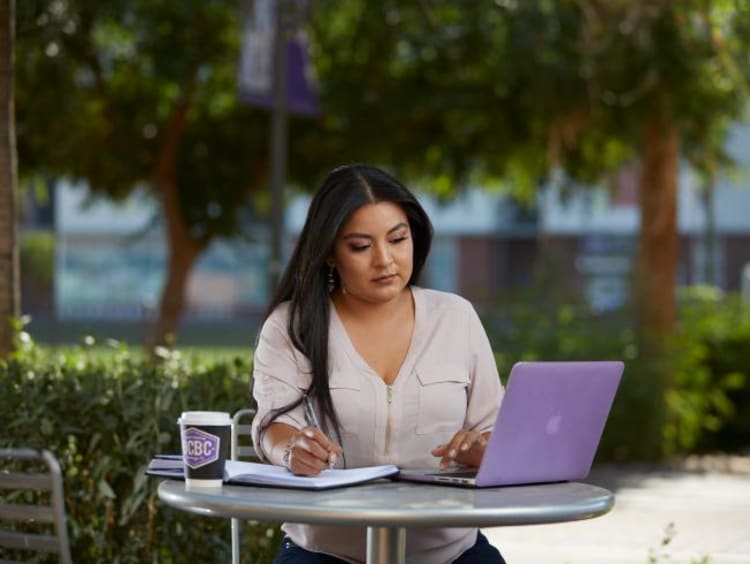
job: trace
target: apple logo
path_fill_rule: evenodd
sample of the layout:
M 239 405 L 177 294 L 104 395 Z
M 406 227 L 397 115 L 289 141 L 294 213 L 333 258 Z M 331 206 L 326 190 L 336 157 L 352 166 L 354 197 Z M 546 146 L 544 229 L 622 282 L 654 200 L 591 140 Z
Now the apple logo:
M 555 435 L 559 432 L 562 420 L 562 415 L 552 415 L 547 422 L 545 430 L 548 435 Z

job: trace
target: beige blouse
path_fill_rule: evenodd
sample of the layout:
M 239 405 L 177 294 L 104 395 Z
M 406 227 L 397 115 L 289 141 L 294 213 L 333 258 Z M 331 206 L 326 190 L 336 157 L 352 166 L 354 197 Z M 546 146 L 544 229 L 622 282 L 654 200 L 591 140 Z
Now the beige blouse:
M 430 454 L 431 449 L 447 441 L 462 427 L 484 432 L 491 430 L 503 393 L 490 344 L 476 312 L 468 301 L 453 294 L 412 287 L 415 310 L 415 325 L 409 349 L 394 383 L 388 386 L 356 351 L 332 302 L 329 336 L 330 391 L 341 426 L 341 443 L 347 468 L 391 463 L 403 467 L 437 467 L 439 460 Z M 292 345 L 287 332 L 288 304 L 282 304 L 271 314 L 262 327 L 254 358 L 253 392 L 258 408 L 252 428 L 254 442 L 261 458 L 259 427 L 269 412 L 299 399 L 311 383 L 309 360 Z M 324 526 L 286 523 L 282 528 L 295 543 L 309 550 L 327 553 L 350 562 L 364 562 L 366 549 L 366 533 L 364 528 Z M 451 562 L 476 542 L 476 528 L 411 529 L 407 535 L 407 562 L 428 564 Z M 303 407 L 299 407 L 275 419 L 299 429 L 306 425 Z

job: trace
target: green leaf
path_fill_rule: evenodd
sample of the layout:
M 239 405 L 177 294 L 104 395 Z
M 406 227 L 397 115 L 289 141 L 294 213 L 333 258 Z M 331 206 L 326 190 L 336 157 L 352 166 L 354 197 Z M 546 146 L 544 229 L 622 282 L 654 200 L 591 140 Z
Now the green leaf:
M 109 499 L 116 499 L 116 495 L 109 484 L 105 479 L 101 479 L 98 483 L 98 491 L 100 495 Z

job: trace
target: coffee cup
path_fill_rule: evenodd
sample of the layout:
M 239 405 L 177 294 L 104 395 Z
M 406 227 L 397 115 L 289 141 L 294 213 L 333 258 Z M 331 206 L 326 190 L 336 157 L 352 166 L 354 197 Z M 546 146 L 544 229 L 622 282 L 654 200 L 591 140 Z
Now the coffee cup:
M 224 412 L 204 411 L 187 411 L 182 413 L 179 420 L 185 480 L 187 488 L 217 488 L 222 486 L 224 475 L 225 463 L 229 449 L 231 426 L 231 419 L 228 413 Z

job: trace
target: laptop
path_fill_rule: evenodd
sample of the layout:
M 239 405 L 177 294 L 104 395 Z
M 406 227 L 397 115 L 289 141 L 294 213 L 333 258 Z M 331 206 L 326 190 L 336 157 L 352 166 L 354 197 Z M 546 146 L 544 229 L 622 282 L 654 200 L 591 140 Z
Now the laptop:
M 585 478 L 589 472 L 625 366 L 619 361 L 599 361 L 569 362 L 519 362 L 513 366 L 502 402 L 479 469 L 454 467 L 441 471 L 436 468 L 426 469 L 401 469 L 397 479 L 402 480 L 472 487 L 485 487 L 571 481 Z

